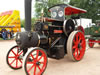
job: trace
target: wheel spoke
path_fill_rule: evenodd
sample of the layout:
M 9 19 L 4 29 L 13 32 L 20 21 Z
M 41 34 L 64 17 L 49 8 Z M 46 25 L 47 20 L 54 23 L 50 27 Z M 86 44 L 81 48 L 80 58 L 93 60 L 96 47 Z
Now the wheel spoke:
M 16 69 L 18 66 L 18 59 L 16 59 Z
M 83 41 L 82 40 L 81 47 L 85 47 L 85 42 Z
M 20 61 L 21 64 L 23 62 L 19 59 L 17 59 Z
M 78 41 L 78 35 L 76 35 L 76 41 Z
M 79 53 L 78 55 L 79 50 L 76 48 L 73 54 L 75 58 L 78 57 Z
M 16 54 L 12 49 L 12 53 L 16 56 Z
M 85 41 L 82 41 L 81 45 L 84 45 L 85 43 Z
M 32 57 L 34 61 L 36 60 L 32 54 L 31 53 L 31 57 Z
M 23 52 L 22 50 L 18 56 L 20 56 Z
M 34 62 L 27 62 L 27 64 L 34 64 Z
M 41 73 L 41 71 L 42 71 L 40 67 L 38 66 L 37 66 Z
M 78 43 L 79 41 L 79 44 L 82 39 L 80 37 Z
M 14 64 L 14 61 L 17 59 L 14 59 L 10 64 L 10 66 L 13 62 Z
M 76 57 L 80 56 L 79 55 L 79 50 L 77 48 L 77 53 Z
M 44 62 L 40 62 L 40 64 L 44 64 Z
M 14 56 L 10 56 L 7 58 L 17 58 Z
M 38 59 L 39 51 L 40 50 L 37 50 L 36 59 Z
M 38 59 L 38 61 L 42 59 L 43 55 Z
M 77 46 L 75 44 L 72 49 L 75 49 Z
M 35 64 L 34 73 L 33 75 L 36 75 L 36 66 Z
M 31 71 L 34 66 L 34 63 L 28 71 L 29 73 Z
M 77 47 L 73 53 L 74 57 L 77 56 L 75 55 L 77 51 Z
M 77 45 L 78 43 L 78 41 L 73 41 L 74 45 Z M 74 40 L 75 40 L 75 39 L 74 38 Z

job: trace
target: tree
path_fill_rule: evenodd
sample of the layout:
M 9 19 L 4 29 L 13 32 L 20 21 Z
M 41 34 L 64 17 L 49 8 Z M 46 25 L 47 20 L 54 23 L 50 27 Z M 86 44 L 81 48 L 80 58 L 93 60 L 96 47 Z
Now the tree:
M 100 13 L 99 9 L 100 11 L 100 1 L 98 0 L 71 0 L 70 4 L 74 6 L 82 8 L 88 11 L 86 12 L 88 13 L 83 14 L 82 17 L 87 18 L 89 18 L 93 20 L 94 23 L 97 19 L 100 19 L 100 15 L 97 15 Z
M 24 27 L 25 25 L 25 20 L 21 20 L 21 27 Z
M 48 8 L 50 7 L 57 4 L 61 4 L 61 3 L 64 3 L 66 0 L 39 0 L 38 1 L 36 0 L 36 4 L 35 4 L 35 12 L 37 13 L 35 15 L 36 15 L 36 17 L 38 17 L 41 16 L 41 11 L 43 7 L 43 10 L 44 10 L 44 16 L 47 17 L 49 12 L 48 12 Z M 39 2 L 38 2 L 39 1 Z
M 34 25 L 36 21 L 36 18 L 32 18 L 31 21 L 32 28 L 34 28 Z M 22 20 L 21 21 L 21 27 L 25 27 L 25 19 L 24 19 Z

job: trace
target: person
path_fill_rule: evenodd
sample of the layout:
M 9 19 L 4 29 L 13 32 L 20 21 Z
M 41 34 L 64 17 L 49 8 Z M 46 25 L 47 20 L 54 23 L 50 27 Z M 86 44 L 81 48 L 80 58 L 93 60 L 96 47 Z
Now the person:
M 2 37 L 5 41 L 6 40 L 6 36 L 7 34 L 5 30 L 2 30 L 2 34 L 1 32 L 2 36 Z
M 14 37 L 14 33 L 12 29 L 10 34 L 11 36 L 12 39 Z
M 10 39 L 10 32 L 8 28 L 7 35 L 8 39 Z

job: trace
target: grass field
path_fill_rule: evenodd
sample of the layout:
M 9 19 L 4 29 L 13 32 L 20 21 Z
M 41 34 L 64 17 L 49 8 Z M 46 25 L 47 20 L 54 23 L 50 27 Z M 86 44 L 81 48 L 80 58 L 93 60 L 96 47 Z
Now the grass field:
M 8 40 L 13 40 L 11 39 L 5 39 Z M 1 37 L 0 40 L 3 40 Z
M 1 37 L 0 40 L 3 40 Z

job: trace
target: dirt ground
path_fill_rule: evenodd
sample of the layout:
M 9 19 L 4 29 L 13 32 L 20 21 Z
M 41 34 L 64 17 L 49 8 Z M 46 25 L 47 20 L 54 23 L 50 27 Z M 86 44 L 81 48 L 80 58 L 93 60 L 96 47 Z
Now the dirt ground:
M 63 58 L 65 59 L 58 60 L 52 59 L 48 59 L 48 65 L 46 70 L 44 74 L 45 75 L 100 75 L 100 46 L 96 45 L 94 48 L 90 48 L 87 50 L 86 51 L 84 58 L 79 62 L 74 62 L 70 61 L 67 55 Z M 16 44 L 14 40 L 9 40 L 11 41 L 0 41 L 0 75 L 25 75 L 24 71 L 22 70 L 24 69 L 16 70 L 12 70 L 11 67 L 10 69 L 6 63 L 6 56 L 9 49 Z

